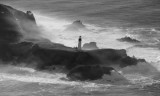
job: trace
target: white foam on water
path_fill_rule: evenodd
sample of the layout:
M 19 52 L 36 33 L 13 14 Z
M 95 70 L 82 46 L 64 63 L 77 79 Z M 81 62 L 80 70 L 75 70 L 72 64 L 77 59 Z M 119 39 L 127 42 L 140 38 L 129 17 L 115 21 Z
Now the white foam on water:
M 35 16 L 37 20 L 37 24 L 40 26 L 42 26 L 48 30 L 53 29 L 55 29 L 56 31 L 56 29 L 61 31 L 65 29 L 65 25 L 70 24 L 71 23 L 65 20 L 61 20 L 56 18 L 51 17 L 53 18 L 46 16 L 44 16 L 39 14 L 35 14 Z
M 41 76 L 31 75 L 27 75 L 23 76 L 25 75 L 10 74 L 4 73 L 0 73 L 0 78 L 3 80 L 12 80 L 24 82 L 33 83 L 39 83 L 50 84 L 48 83 L 53 84 L 60 84 L 71 85 L 75 85 L 79 84 L 75 82 L 64 81 L 59 78 L 62 77 L 60 74 L 55 76 L 53 79 L 53 77 Z M 54 75 L 55 74 L 51 75 L 54 76 Z M 47 73 L 46 75 L 48 75 Z
M 41 15 L 36 15 L 38 25 L 43 29 L 43 31 L 42 33 L 44 37 L 49 39 L 53 42 L 60 43 L 70 47 L 76 47 L 77 45 L 79 35 L 80 36 L 82 36 L 82 44 L 92 42 L 97 42 L 98 47 L 101 48 L 110 48 L 121 49 L 125 49 L 134 45 L 127 43 L 123 43 L 116 40 L 123 37 L 124 37 L 125 33 L 126 34 L 122 28 L 114 27 L 108 27 L 104 28 L 96 26 L 97 25 L 87 24 L 83 24 L 87 26 L 87 30 L 76 31 L 72 32 L 63 30 L 66 28 L 66 25 L 72 24 L 73 21 L 67 21 L 53 18 Z
M 23 67 L 14 67 L 17 68 L 23 71 L 27 71 L 31 73 L 37 72 L 36 71 L 36 70 L 31 68 Z
M 144 59 L 148 62 L 150 62 L 148 63 L 152 66 L 151 67 L 153 66 L 154 67 L 159 71 L 160 71 L 160 58 L 159 60 L 160 54 L 160 50 L 157 48 L 144 48 L 134 47 L 132 48 L 127 50 L 127 54 L 130 56 L 136 56 L 134 57 Z
M 73 82 L 69 81 L 61 80 L 61 78 L 66 78 L 66 75 L 61 73 L 49 73 L 37 71 L 31 68 L 24 67 L 10 66 L 1 66 L 0 71 L 0 80 L 3 81 L 8 80 L 12 80 L 24 82 L 35 83 L 41 83 L 50 84 L 48 83 L 55 84 L 62 84 L 71 85 L 75 85 L 79 84 L 77 82 Z
M 133 84 L 144 86 L 147 85 L 151 85 L 156 83 L 160 83 L 160 81 L 158 80 L 154 80 L 152 77 L 148 76 L 144 76 L 140 74 L 135 74 L 137 73 L 133 74 L 126 74 L 124 75 L 125 77 L 126 78 Z
M 107 88 L 111 86 L 110 84 L 100 84 L 93 82 L 88 81 L 90 82 L 73 81 L 69 81 L 66 77 L 66 74 L 62 73 L 53 73 L 55 72 L 49 73 L 44 72 L 33 70 L 35 69 L 24 67 L 17 67 L 11 66 L 7 66 L 3 68 L 1 68 L 6 70 L 4 71 L 1 70 L 0 75 L 0 82 L 9 81 L 14 81 L 27 83 L 31 83 L 48 84 L 56 84 L 61 85 L 74 86 L 80 88 L 86 88 L 86 90 L 99 90 L 101 88 Z M 19 74 L 24 71 L 25 71 L 29 72 L 25 74 Z M 8 67 L 8 71 L 7 69 Z

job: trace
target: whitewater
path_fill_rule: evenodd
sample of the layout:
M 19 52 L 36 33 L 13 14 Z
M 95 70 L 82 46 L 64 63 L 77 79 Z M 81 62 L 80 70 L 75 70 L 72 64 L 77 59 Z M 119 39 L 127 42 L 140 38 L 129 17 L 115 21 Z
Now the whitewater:
M 77 38 L 82 35 L 83 42 L 81 43 L 97 42 L 97 46 L 101 48 L 126 49 L 128 55 L 137 57 L 135 58 L 140 58 L 144 59 L 149 63 L 140 63 L 135 66 L 130 66 L 123 68 L 116 68 L 117 72 L 112 72 L 112 76 L 104 76 L 103 79 L 94 81 L 69 81 L 64 73 L 43 71 L 38 71 L 33 68 L 29 68 L 22 66 L 0 66 L 0 96 L 160 96 L 160 53 L 159 47 L 160 43 L 160 31 L 157 27 L 157 22 L 153 23 L 158 15 L 150 15 L 150 20 L 144 15 L 149 14 L 153 14 L 159 10 L 159 6 L 155 5 L 153 8 L 154 3 L 159 2 L 155 0 L 146 1 L 142 0 L 134 0 L 136 1 L 126 0 L 122 1 L 118 0 L 106 0 L 108 1 L 102 0 L 90 2 L 90 0 L 75 1 L 71 0 L 61 0 L 61 2 L 57 0 L 46 0 L 45 2 L 42 0 L 33 0 L 32 5 L 29 1 L 19 0 L 5 0 L 7 1 L 2 0 L 2 3 L 11 5 L 19 8 L 25 11 L 28 9 L 33 10 L 38 25 L 41 29 L 41 36 L 49 39 L 53 42 L 60 43 L 70 47 L 77 47 Z M 81 30 L 78 32 L 65 32 L 66 25 L 70 24 L 76 19 L 82 19 L 83 24 L 85 24 L 88 30 Z M 121 42 L 117 40 L 126 36 L 140 41 L 140 43 Z M 117 10 L 122 11 L 124 7 L 127 8 L 124 13 L 117 13 L 118 14 L 111 13 Z M 130 20 L 122 17 L 129 14 Z M 76 10 L 72 9 L 72 7 L 76 7 L 79 12 L 78 14 Z M 66 10 L 62 9 L 65 4 Z M 137 7 L 142 9 L 140 10 L 136 10 Z M 131 17 L 134 16 L 143 16 L 141 17 Z M 127 26 L 132 25 L 133 23 L 134 27 Z M 136 11 L 132 13 L 131 10 Z M 108 7 L 103 7 L 103 5 Z M 149 6 L 147 8 L 144 6 Z M 104 17 L 107 15 L 109 17 Z

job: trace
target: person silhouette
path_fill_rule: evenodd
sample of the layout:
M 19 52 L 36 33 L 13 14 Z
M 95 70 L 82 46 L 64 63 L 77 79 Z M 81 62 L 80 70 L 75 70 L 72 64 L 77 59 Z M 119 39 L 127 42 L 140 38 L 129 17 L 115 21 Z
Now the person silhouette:
M 78 43 L 78 50 L 81 50 L 81 46 L 82 40 L 81 36 L 79 36 Z

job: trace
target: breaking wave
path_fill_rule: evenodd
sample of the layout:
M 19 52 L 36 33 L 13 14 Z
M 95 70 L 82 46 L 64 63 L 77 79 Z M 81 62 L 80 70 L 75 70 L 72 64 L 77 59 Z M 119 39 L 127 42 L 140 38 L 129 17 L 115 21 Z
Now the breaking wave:
M 157 83 L 159 83 L 159 72 L 156 68 L 152 66 L 148 63 L 141 63 L 139 64 L 134 66 L 130 66 L 117 70 L 117 72 L 115 71 L 112 72 L 110 76 L 108 75 L 104 75 L 102 79 L 93 81 L 71 81 L 67 78 L 65 73 L 58 73 L 53 71 L 52 73 L 37 71 L 35 69 L 31 68 L 24 67 L 6 66 L 1 66 L 0 75 L 0 79 L 1 83 L 3 81 L 10 80 L 29 83 L 49 84 L 56 84 L 72 86 L 90 87 L 98 87 L 96 88 L 107 87 L 117 85 L 129 85 L 136 84 L 147 85 Z

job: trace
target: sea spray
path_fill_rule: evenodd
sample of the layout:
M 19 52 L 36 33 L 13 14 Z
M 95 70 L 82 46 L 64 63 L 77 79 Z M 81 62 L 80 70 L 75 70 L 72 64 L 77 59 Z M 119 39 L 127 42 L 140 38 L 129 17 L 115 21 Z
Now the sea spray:
M 37 22 L 39 26 L 42 30 L 42 32 L 41 32 L 44 38 L 46 38 L 52 41 L 53 42 L 64 44 L 64 45 L 72 47 L 76 47 L 77 45 L 77 38 L 80 36 L 82 36 L 83 42 L 81 43 L 85 44 L 83 43 L 93 42 L 93 41 L 97 42 L 98 46 L 98 47 L 103 48 L 112 48 L 125 49 L 132 46 L 134 45 L 130 44 L 127 45 L 124 43 L 117 41 L 118 38 L 122 38 L 126 33 L 123 31 L 126 31 L 122 28 L 116 27 L 101 27 L 93 24 L 85 23 L 83 24 L 86 26 L 87 30 L 75 31 L 74 32 L 70 31 L 65 31 L 65 27 L 66 29 L 67 25 L 72 24 L 73 21 L 67 21 L 58 19 L 53 17 L 50 17 L 43 15 L 38 14 L 34 16 L 37 18 Z M 114 42 L 115 43 L 110 43 L 110 42 Z M 120 47 L 117 47 L 118 46 Z

